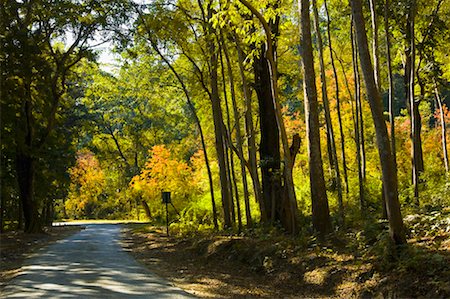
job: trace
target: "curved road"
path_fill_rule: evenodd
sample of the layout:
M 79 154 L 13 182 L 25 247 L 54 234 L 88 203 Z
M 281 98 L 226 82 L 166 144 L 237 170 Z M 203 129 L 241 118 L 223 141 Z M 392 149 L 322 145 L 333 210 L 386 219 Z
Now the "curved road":
M 15 277 L 2 291 L 1 298 L 195 298 L 181 289 L 174 287 L 167 281 L 150 272 L 136 261 L 122 249 L 118 242 L 120 238 L 120 225 L 108 224 L 88 224 L 85 229 L 67 238 L 49 246 L 40 251 L 38 255 L 28 260 L 22 270 L 19 276 Z

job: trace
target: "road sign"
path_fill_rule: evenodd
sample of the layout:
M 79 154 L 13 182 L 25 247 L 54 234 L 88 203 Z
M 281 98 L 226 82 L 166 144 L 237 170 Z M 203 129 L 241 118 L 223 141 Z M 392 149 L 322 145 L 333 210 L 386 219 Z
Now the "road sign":
M 163 191 L 162 194 L 162 203 L 167 204 L 171 203 L 171 192 Z

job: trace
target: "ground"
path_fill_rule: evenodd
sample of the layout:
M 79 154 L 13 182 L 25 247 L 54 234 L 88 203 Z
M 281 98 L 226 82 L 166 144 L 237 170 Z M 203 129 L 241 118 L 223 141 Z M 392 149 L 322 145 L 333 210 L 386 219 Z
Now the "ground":
M 328 242 L 319 242 L 313 238 L 293 238 L 276 231 L 247 231 L 239 235 L 223 233 L 197 234 L 181 237 L 166 237 L 164 229 L 146 224 L 123 224 L 121 243 L 123 248 L 149 269 L 198 297 L 234 298 L 245 297 L 261 298 L 336 297 L 346 298 L 357 297 L 450 298 L 450 223 L 447 219 L 439 229 L 434 231 L 423 222 L 417 221 L 412 216 L 407 227 L 417 235 L 409 240 L 409 245 L 393 255 L 390 250 L 386 235 L 379 236 L 369 246 L 359 232 L 331 235 Z M 43 246 L 68 236 L 80 230 L 80 226 L 51 227 L 45 234 L 33 235 L 11 232 L 0 235 L 1 266 L 0 277 L 2 286 L 16 275 L 25 258 L 30 256 Z M 429 224 L 436 227 L 436 220 Z
M 130 225 L 124 230 L 123 246 L 150 269 L 174 282 L 178 286 L 199 297 L 237 298 L 242 297 L 271 298 L 338 297 L 342 298 L 361 297 L 395 297 L 450 298 L 450 240 L 448 235 L 420 240 L 410 240 L 410 245 L 395 257 L 385 252 L 380 253 L 371 251 L 366 248 L 349 248 L 338 238 L 327 244 L 321 244 L 310 239 L 305 244 L 286 236 L 244 236 L 240 237 L 219 235 L 211 236 L 193 236 L 186 238 L 166 237 L 162 228 L 140 225 Z
M 29 257 L 39 249 L 46 245 L 53 243 L 58 240 L 63 239 L 82 229 L 83 227 L 79 225 L 73 225 L 69 226 L 60 226 L 48 227 L 44 229 L 44 233 L 40 234 L 27 234 L 17 231 L 12 231 L 0 234 L 0 255 L 1 259 L 0 270 L 0 288 L 4 287 L 8 281 L 15 277 L 19 272 L 20 268 L 23 264 L 24 260 Z
M 113 298 L 123 299 L 128 298 L 174 298 L 182 299 L 192 298 L 192 296 L 180 289 L 175 287 L 168 281 L 156 275 L 137 262 L 133 257 L 123 250 L 119 243 L 121 224 L 90 223 L 85 225 L 85 229 L 41 249 L 32 257 L 24 262 L 19 275 L 11 280 L 2 290 L 2 298 Z

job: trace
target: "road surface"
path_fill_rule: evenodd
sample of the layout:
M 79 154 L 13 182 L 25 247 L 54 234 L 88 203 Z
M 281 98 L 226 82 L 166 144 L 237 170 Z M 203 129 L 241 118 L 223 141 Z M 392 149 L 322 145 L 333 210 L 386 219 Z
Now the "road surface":
M 1 298 L 194 298 L 182 290 L 173 286 L 167 281 L 150 272 L 134 260 L 134 258 L 124 251 L 118 243 L 120 236 L 120 224 L 88 224 L 85 229 L 67 238 L 49 246 L 41 250 L 38 255 L 26 261 L 21 273 L 11 281 L 2 291 Z

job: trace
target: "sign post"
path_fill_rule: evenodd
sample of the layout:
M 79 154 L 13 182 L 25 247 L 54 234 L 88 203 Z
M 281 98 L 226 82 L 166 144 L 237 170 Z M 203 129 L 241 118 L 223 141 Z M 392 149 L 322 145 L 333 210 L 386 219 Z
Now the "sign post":
M 162 203 L 165 204 L 166 212 L 166 228 L 167 236 L 169 236 L 169 221 L 168 208 L 168 204 L 171 203 L 171 192 L 163 191 L 162 194 Z

